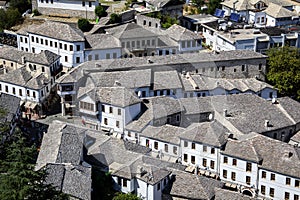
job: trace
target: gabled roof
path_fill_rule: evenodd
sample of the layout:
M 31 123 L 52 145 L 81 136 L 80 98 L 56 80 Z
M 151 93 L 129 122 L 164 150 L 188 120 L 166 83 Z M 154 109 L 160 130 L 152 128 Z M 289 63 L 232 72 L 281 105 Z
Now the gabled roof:
M 300 161 L 299 148 L 277 140 L 272 139 L 262 135 L 256 133 L 252 133 L 241 137 L 237 140 L 228 140 L 225 149 L 222 153 L 246 160 L 249 160 L 254 162 L 259 163 L 259 167 L 268 170 L 276 172 L 290 176 L 300 178 Z
M 65 23 L 56 22 L 52 21 L 48 21 L 38 26 L 34 26 L 29 29 L 30 30 L 25 30 L 29 33 L 31 33 L 39 35 L 57 39 L 60 40 L 72 42 L 85 41 L 83 32 L 77 27 L 77 26 Z
M 212 199 L 215 195 L 215 189 L 218 188 L 222 188 L 224 184 L 220 181 L 219 181 L 202 176 L 200 176 L 193 174 L 181 171 L 173 171 L 172 173 L 175 177 L 173 182 L 163 191 L 165 195 L 169 195 L 175 198 L 182 199 L 195 199 L 208 200 Z
M 46 184 L 50 184 L 56 188 L 56 190 L 63 192 L 73 197 L 80 199 L 89 200 L 91 199 L 92 181 L 92 177 L 91 168 L 85 167 L 78 165 L 53 164 L 47 164 L 46 166 L 46 170 L 47 174 L 46 179 Z
M 95 88 L 83 87 L 85 88 L 80 88 L 78 92 L 78 99 L 82 98 L 86 95 L 93 99 L 96 103 L 96 101 L 100 101 L 102 103 L 120 107 L 124 108 L 125 107 L 136 104 L 141 102 L 141 101 L 134 92 L 123 87 L 99 87 Z
M 0 122 L 4 123 L 5 122 L 9 122 L 9 123 L 13 120 L 15 115 L 16 115 L 18 110 L 20 106 L 20 103 L 21 99 L 17 97 L 8 94 L 2 93 L 0 95 L 0 108 L 5 110 L 5 115 L 0 117 Z
M 182 88 L 182 85 L 177 71 L 173 70 L 174 71 L 158 71 L 154 72 L 154 77 L 153 88 L 154 90 L 169 89 L 173 89 Z
M 179 25 L 175 24 L 174 24 L 165 31 L 166 36 L 167 35 L 176 41 L 193 40 L 201 39 L 202 37 L 199 35 Z
M 288 17 L 297 16 L 297 13 L 291 11 L 283 7 L 273 3 L 270 3 L 267 8 L 264 12 L 268 15 L 275 18 L 281 18 Z
M 185 129 L 177 126 L 174 126 L 166 124 L 166 125 L 161 126 L 157 127 L 151 126 L 147 126 L 140 134 L 140 136 L 148 137 L 149 138 L 156 139 L 161 141 L 178 145 L 180 144 L 180 140 L 179 138 L 182 133 L 183 135 L 183 133 Z
M 119 40 L 115 37 L 109 34 L 90 34 L 92 35 L 86 35 L 85 37 L 86 39 L 86 43 L 85 48 L 88 49 L 106 49 L 121 48 L 121 44 Z
M 123 25 L 122 25 L 107 29 L 106 28 L 106 32 L 110 34 L 119 39 L 125 39 L 134 38 L 145 37 L 143 38 L 152 37 L 157 37 L 157 34 L 154 33 L 150 31 L 135 23 L 128 23 Z
M 217 147 L 219 147 L 223 146 L 226 142 L 228 137 L 229 131 L 229 130 L 217 121 L 213 121 L 211 122 L 203 122 L 190 125 L 184 132 L 183 134 L 179 136 L 181 139 L 186 140 L 192 141 L 197 143 L 206 144 Z
M 222 200 L 226 199 L 231 200 L 254 200 L 256 199 L 249 196 L 242 194 L 243 193 L 228 190 L 219 188 L 215 188 L 215 196 L 214 200 Z
M 147 0 L 146 2 L 150 4 L 156 8 L 160 9 L 168 5 L 180 5 L 184 4 L 184 2 L 179 0 Z

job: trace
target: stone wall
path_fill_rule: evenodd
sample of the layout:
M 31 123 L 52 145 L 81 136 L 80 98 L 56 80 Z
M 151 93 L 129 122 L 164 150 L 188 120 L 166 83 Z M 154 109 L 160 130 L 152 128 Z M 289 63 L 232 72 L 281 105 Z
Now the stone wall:
M 38 10 L 38 11 L 44 15 L 55 15 L 60 16 L 58 15 L 63 15 L 71 17 L 85 18 L 90 19 L 95 19 L 96 17 L 94 11 L 83 11 L 67 9 L 48 8 L 43 8 L 39 7 Z
M 136 23 L 141 26 L 142 26 L 147 29 L 148 27 L 155 28 L 153 27 L 158 28 L 162 27 L 161 26 L 161 22 L 160 19 L 148 17 L 143 15 L 137 15 L 136 18 Z

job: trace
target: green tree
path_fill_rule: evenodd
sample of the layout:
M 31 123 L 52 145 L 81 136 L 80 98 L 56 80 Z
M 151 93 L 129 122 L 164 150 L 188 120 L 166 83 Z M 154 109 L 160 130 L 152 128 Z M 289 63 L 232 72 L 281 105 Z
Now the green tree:
M 32 146 L 28 147 L 28 146 L 24 137 L 22 137 L 20 131 L 17 129 L 13 137 L 2 146 L 1 156 L 0 163 L 0 200 L 13 200 L 30 199 L 34 200 L 45 199 L 55 199 L 59 200 L 68 198 L 66 195 L 62 194 L 54 189 L 51 185 L 46 185 L 44 179 L 45 181 L 46 174 L 44 170 L 34 171 L 35 162 L 37 154 L 36 148 Z
M 86 32 L 90 30 L 92 28 L 90 22 L 86 19 L 83 18 L 79 19 L 77 24 L 78 24 L 79 29 L 80 29 L 84 32 Z
M 95 8 L 95 13 L 99 18 L 107 16 L 107 14 L 103 6 L 100 5 Z
M 22 17 L 20 13 L 16 7 L 15 9 L 9 8 L 6 12 L 6 21 L 5 28 L 8 29 L 13 26 L 22 21 Z
M 117 14 L 116 13 L 112 13 L 110 16 L 110 18 L 109 22 L 112 24 L 121 22 L 121 17 Z
M 220 8 L 220 6 L 221 0 L 209 0 L 208 4 L 207 5 L 208 8 L 207 11 L 208 14 L 214 14 L 216 9 L 219 8 Z
M 288 47 L 286 46 L 281 48 L 272 48 L 267 52 L 268 57 L 267 76 L 267 80 L 276 87 L 281 94 L 293 97 L 299 100 L 300 98 L 300 58 L 299 49 L 292 47 Z
M 142 199 L 133 194 L 129 193 L 125 194 L 120 192 L 121 193 L 117 193 L 114 197 L 113 200 L 140 200 Z
M 0 9 L 0 20 L 1 18 L 0 23 L 0 32 L 3 32 L 4 28 L 5 30 L 6 24 L 6 13 L 4 9 Z
M 27 10 L 31 8 L 31 1 L 29 0 L 10 0 L 10 8 L 15 9 L 19 9 L 17 10 L 21 13 L 23 13 Z

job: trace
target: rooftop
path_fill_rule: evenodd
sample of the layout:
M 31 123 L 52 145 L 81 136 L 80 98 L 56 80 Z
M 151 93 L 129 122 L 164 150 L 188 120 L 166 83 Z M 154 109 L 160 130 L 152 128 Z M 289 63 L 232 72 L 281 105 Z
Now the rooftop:
M 213 200 L 222 200 L 226 199 L 235 200 L 254 200 L 255 198 L 250 197 L 242 194 L 242 193 L 231 191 L 219 188 L 215 188 L 215 199 Z
M 8 94 L 2 93 L 0 95 L 0 108 L 4 110 L 5 112 L 3 116 L 0 116 L 0 122 L 11 122 L 14 118 L 14 117 L 17 113 L 18 110 L 20 106 L 20 103 L 21 99 L 17 97 Z
M 203 37 L 198 34 L 193 32 L 192 31 L 185 28 L 179 25 L 175 24 L 174 24 L 165 31 L 166 36 L 167 35 L 176 41 L 193 40 L 201 39 Z
M 91 34 L 85 36 L 86 40 L 86 43 L 85 48 L 88 49 L 106 49 L 121 48 L 121 44 L 119 40 L 113 36 L 109 34 Z

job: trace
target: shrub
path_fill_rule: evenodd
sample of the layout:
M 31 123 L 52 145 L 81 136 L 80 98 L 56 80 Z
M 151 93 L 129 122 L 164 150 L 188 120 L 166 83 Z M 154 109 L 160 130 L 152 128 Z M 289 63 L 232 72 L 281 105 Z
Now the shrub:
M 78 24 L 79 29 L 80 29 L 84 32 L 85 32 L 89 31 L 92 27 L 90 23 L 87 19 L 82 18 L 80 19 L 79 19 L 77 24 Z

